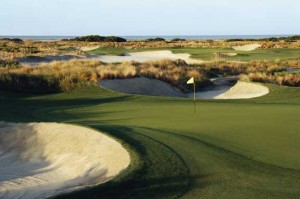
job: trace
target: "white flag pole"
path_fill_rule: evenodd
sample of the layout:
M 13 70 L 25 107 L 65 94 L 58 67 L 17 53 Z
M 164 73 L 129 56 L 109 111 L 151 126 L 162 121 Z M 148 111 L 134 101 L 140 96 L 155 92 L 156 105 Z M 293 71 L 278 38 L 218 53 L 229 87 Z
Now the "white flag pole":
M 196 111 L 196 93 L 195 84 L 195 80 L 194 82 L 194 114 Z
M 196 111 L 196 93 L 195 80 L 193 76 L 192 78 L 190 78 L 187 82 L 187 84 L 193 84 L 194 98 L 194 114 Z

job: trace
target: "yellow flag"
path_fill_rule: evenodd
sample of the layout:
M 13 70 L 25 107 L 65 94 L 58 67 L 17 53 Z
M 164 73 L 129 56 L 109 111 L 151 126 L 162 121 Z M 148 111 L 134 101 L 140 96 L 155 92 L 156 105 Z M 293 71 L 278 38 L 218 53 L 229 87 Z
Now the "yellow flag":
M 189 80 L 188 80 L 187 84 L 194 84 L 194 77 L 193 77 Z

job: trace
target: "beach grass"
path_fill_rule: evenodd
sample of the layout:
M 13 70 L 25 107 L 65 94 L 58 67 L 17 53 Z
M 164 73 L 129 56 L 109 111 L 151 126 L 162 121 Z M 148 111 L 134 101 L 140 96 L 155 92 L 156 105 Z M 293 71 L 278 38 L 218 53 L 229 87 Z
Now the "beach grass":
M 67 93 L 40 95 L 21 94 L 6 92 L 0 92 L 0 120 L 15 122 L 59 122 L 84 125 L 105 132 L 121 141 L 135 156 L 129 169 L 124 173 L 108 183 L 84 190 L 63 195 L 56 198 L 196 198 L 226 198 L 230 199 L 239 198 L 279 198 L 300 198 L 300 129 L 297 124 L 300 116 L 300 89 L 270 85 L 270 94 L 260 98 L 248 100 L 197 100 L 197 112 L 193 114 L 193 103 L 188 99 L 166 98 L 127 95 L 105 90 L 96 86 L 91 86 L 77 89 Z

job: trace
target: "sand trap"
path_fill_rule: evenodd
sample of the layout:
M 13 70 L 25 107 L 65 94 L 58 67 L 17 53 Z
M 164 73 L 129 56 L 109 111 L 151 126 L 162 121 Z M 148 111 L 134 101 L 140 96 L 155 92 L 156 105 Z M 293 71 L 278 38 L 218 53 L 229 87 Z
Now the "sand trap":
M 259 84 L 248 82 L 240 82 L 240 81 L 229 90 L 224 93 L 213 98 L 216 99 L 247 99 L 259 97 L 266 95 L 269 93 L 269 89 L 266 87 Z
M 259 48 L 260 47 L 262 46 L 259 44 L 250 44 L 248 45 L 239 46 L 231 47 L 235 50 L 240 51 L 253 51 Z
M 93 47 L 89 46 L 86 46 L 78 48 L 82 51 L 86 52 L 98 49 L 100 46 L 91 46 Z
M 166 50 L 163 51 L 153 51 L 145 52 L 129 53 L 125 55 L 127 56 L 117 56 L 103 55 L 99 56 L 99 59 L 104 62 L 109 63 L 121 62 L 128 61 L 135 61 L 140 62 L 155 61 L 165 59 L 175 60 L 180 59 L 185 61 L 189 64 L 197 64 L 205 62 L 200 60 L 190 58 L 191 55 L 186 53 L 176 54 L 175 55 L 172 51 Z
M 103 79 L 100 83 L 101 86 L 107 89 L 123 93 L 130 94 L 135 94 L 151 96 L 179 97 L 188 98 L 193 98 L 193 93 L 184 93 L 178 89 L 167 83 L 159 80 L 142 77 L 136 78 L 124 79 L 104 80 Z M 227 82 L 233 81 L 238 77 L 231 77 L 227 78 L 220 78 L 214 81 L 216 86 L 209 90 L 201 91 L 196 93 L 197 98 L 206 99 L 246 99 L 258 97 L 265 95 L 269 93 L 269 89 L 267 87 L 257 84 L 249 82 L 239 82 L 232 86 Z
M 67 192 L 82 188 L 88 185 L 103 183 L 111 179 L 127 168 L 130 162 L 130 157 L 127 151 L 116 141 L 94 130 L 82 127 L 70 125 L 53 123 L 31 123 L 27 124 L 21 123 L 17 124 L 0 122 L 0 198 L 23 198 L 43 198 L 52 196 L 63 192 Z
M 174 54 L 170 51 L 166 50 L 164 51 L 157 51 L 145 52 L 129 53 L 124 56 L 99 55 L 89 55 L 79 56 L 67 55 L 33 56 L 28 56 L 19 58 L 18 61 L 22 64 L 31 65 L 33 66 L 38 65 L 44 63 L 50 63 L 56 61 L 68 61 L 74 59 L 98 59 L 102 61 L 102 62 L 111 63 L 115 63 L 129 61 L 144 62 L 151 61 L 155 61 L 165 59 L 176 60 L 180 59 L 185 61 L 189 64 L 200 64 L 206 62 L 199 60 L 190 58 L 190 54 L 181 53 L 183 54 Z
M 184 97 L 185 95 L 178 89 L 169 84 L 159 80 L 155 79 L 151 79 L 143 77 L 137 77 L 139 78 L 121 79 L 117 79 L 111 80 L 107 79 L 105 80 L 101 80 L 100 85 L 103 87 L 111 90 L 120 92 L 128 94 L 135 94 L 153 96 L 179 97 Z

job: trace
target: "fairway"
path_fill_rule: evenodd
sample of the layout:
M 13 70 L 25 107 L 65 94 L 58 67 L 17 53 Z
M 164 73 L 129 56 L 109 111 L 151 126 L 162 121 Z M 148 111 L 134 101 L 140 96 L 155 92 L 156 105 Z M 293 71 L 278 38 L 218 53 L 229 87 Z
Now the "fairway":
M 100 48 L 88 52 L 89 54 L 108 55 L 118 55 L 123 56 L 127 53 L 136 52 L 151 51 L 170 50 L 174 53 L 187 53 L 191 54 L 191 58 L 207 61 L 215 61 L 214 53 L 238 53 L 237 56 L 223 58 L 224 60 L 231 61 L 251 61 L 255 60 L 264 61 L 271 61 L 291 59 L 300 59 L 300 49 L 260 49 L 252 51 L 247 52 L 243 51 L 236 51 L 232 49 L 228 48 L 170 48 L 166 47 L 162 48 L 156 48 L 134 49 L 116 48 L 100 47 Z
M 30 95 L 7 93 L 0 92 L 0 120 L 15 122 L 56 122 L 78 124 L 102 131 L 116 138 L 130 151 L 132 159 L 131 165 L 127 171 L 108 183 L 76 193 L 71 193 L 57 198 L 175 198 L 179 197 L 188 198 L 229 198 L 300 198 L 300 129 L 298 125 L 300 114 L 300 89 L 275 86 L 270 86 L 270 94 L 264 97 L 248 100 L 198 100 L 197 105 L 197 111 L 193 114 L 193 104 L 189 99 L 167 98 L 126 95 L 108 91 L 97 87 L 84 88 L 67 93 L 42 95 Z

